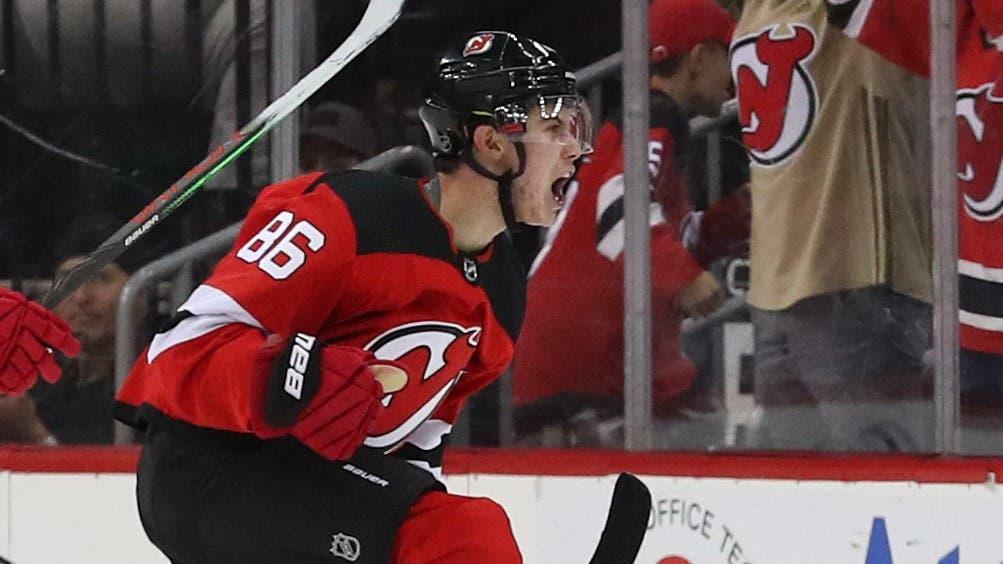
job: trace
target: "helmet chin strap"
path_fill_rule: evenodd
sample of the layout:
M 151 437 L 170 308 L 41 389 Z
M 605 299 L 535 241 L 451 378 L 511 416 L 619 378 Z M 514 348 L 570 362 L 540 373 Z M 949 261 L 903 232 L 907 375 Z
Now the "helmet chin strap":
M 514 207 L 512 199 L 512 182 L 524 173 L 526 165 L 526 150 L 523 141 L 513 141 L 519 163 L 515 171 L 510 170 L 500 176 L 490 171 L 474 159 L 471 151 L 463 151 L 462 156 L 463 161 L 474 171 L 484 177 L 497 182 L 499 202 L 507 228 L 510 232 L 517 232 L 531 226 L 524 223 L 518 222 L 515 216 Z

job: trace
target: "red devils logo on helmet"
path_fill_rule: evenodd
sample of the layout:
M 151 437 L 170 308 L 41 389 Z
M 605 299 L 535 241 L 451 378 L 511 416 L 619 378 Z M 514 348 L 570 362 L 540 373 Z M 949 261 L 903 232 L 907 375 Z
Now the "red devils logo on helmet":
M 401 325 L 381 334 L 364 347 L 379 359 L 396 361 L 406 367 L 409 380 L 402 388 L 384 397 L 385 409 L 365 442 L 368 447 L 389 448 L 400 442 L 431 415 L 443 400 L 463 373 L 463 369 L 475 352 L 481 332 L 481 327 L 466 328 L 452 323 L 430 321 Z
M 778 165 L 793 155 L 803 144 L 815 121 L 818 107 L 817 88 L 805 65 L 814 55 L 818 42 L 815 32 L 809 27 L 798 24 L 774 26 L 736 41 L 731 50 L 731 67 L 738 95 L 743 138 L 752 159 L 761 166 Z
M 495 37 L 493 33 L 484 33 L 472 37 L 468 40 L 462 53 L 463 57 L 482 54 L 490 50 L 493 44 L 494 38 Z
M 959 169 L 958 174 L 965 213 L 977 221 L 988 222 L 994 221 L 1003 216 L 1003 93 L 993 95 L 993 84 L 989 83 L 972 90 L 962 90 L 958 92 L 956 107 L 958 130 Z

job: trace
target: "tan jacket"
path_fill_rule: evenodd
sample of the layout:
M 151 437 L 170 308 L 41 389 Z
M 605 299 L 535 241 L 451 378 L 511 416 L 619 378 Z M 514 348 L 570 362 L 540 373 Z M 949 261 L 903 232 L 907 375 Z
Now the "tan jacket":
M 824 0 L 754 0 L 747 2 L 733 40 L 731 65 L 740 103 L 744 139 L 752 157 L 751 305 L 768 310 L 781 310 L 808 296 L 887 283 L 901 293 L 929 302 L 932 296 L 928 108 L 928 83 L 888 63 L 827 24 Z

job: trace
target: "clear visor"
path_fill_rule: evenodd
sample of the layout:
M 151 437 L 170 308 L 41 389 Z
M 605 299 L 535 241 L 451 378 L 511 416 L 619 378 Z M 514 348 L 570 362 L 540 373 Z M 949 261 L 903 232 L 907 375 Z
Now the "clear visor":
M 576 151 L 584 155 L 592 152 L 593 128 L 592 116 L 587 103 L 579 96 L 550 96 L 533 98 L 522 104 L 514 112 L 512 107 L 499 108 L 498 117 L 504 132 L 514 141 L 521 141 L 525 143 L 544 143 L 575 147 Z

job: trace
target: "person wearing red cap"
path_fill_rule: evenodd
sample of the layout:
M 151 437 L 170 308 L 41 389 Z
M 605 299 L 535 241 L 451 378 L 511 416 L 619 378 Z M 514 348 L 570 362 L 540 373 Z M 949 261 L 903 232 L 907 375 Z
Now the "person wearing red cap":
M 730 15 L 713 0 L 655 0 L 649 7 L 649 30 L 652 91 L 666 95 L 688 115 L 717 116 L 723 103 L 733 97 L 732 83 L 728 68 L 728 48 L 735 25 Z
M 622 440 L 623 360 L 624 163 L 621 118 L 613 117 L 598 133 L 594 154 L 587 158 L 568 194 L 567 203 L 530 271 L 526 320 L 517 347 L 514 368 L 515 429 L 521 444 L 528 446 L 619 446 Z M 657 0 L 650 5 L 651 66 L 651 124 L 649 142 L 651 180 L 654 188 L 651 215 L 653 346 L 653 399 L 661 424 L 677 413 L 681 395 L 693 384 L 697 370 L 681 351 L 680 324 L 683 316 L 704 316 L 718 307 L 725 296 L 717 281 L 680 241 L 681 224 L 689 211 L 685 165 L 689 151 L 689 119 L 696 115 L 715 116 L 732 94 L 727 48 L 735 22 L 714 0 Z M 668 426 L 659 433 L 662 446 L 673 446 Z
M 745 3 L 730 49 L 744 143 L 750 153 L 752 210 L 749 301 L 755 334 L 754 390 L 758 411 L 750 446 L 771 449 L 860 451 L 923 451 L 933 446 L 932 382 L 926 354 L 931 345 L 932 252 L 930 211 L 928 84 L 924 79 L 878 56 L 836 29 L 828 20 L 824 1 L 759 0 Z M 893 36 L 905 37 L 900 27 L 885 32 Z

